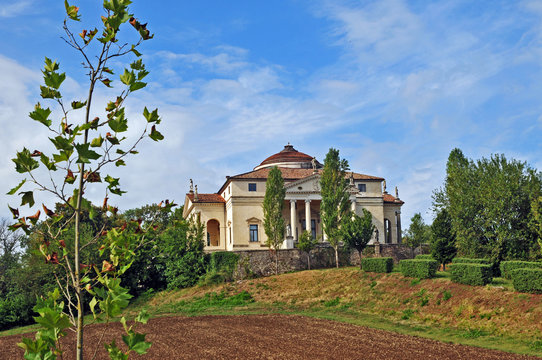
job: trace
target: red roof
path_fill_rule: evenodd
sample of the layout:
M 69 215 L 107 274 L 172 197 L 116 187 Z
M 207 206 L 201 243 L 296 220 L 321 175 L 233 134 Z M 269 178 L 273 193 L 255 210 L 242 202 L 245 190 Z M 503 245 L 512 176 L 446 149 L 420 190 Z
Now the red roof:
M 285 181 L 293 181 L 301 179 L 314 174 L 314 169 L 290 168 L 279 167 L 279 168 Z M 249 172 L 233 176 L 228 179 L 252 179 L 256 180 L 259 179 L 267 179 L 269 172 L 272 168 L 261 168 L 263 169 L 256 170 Z M 358 173 L 353 173 L 354 180 L 377 180 L 381 181 L 385 179 L 382 178 Z M 321 174 L 323 169 L 317 169 L 317 173 Z M 351 173 L 347 171 L 346 175 L 349 179 Z
M 389 194 L 385 193 L 383 195 L 383 199 L 385 203 L 403 204 L 404 204 L 404 202 L 398 198 L 395 197 Z
M 194 201 L 194 197 L 195 197 L 193 193 L 188 193 L 187 195 L 189 199 L 193 202 L 202 203 L 225 203 L 225 200 L 221 195 L 212 193 L 213 194 L 198 194 L 198 199 Z
M 271 164 L 283 163 L 288 162 L 312 162 L 313 157 L 304 153 L 297 151 L 292 145 L 288 144 L 284 148 L 283 150 L 265 159 L 259 166 Z

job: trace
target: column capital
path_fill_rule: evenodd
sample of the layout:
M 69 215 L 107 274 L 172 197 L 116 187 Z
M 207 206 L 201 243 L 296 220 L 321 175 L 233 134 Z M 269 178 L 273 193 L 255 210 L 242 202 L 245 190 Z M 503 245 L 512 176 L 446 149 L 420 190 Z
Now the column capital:
M 309 199 L 305 199 L 305 201 L 304 199 L 305 203 L 309 203 L 312 201 Z
M 290 199 L 289 202 L 290 200 L 290 204 L 294 204 L 298 201 L 295 199 Z

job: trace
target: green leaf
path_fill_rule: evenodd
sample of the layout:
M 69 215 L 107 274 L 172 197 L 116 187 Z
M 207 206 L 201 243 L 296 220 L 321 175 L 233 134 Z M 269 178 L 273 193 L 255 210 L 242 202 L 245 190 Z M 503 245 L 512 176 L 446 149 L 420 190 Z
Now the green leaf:
M 67 16 L 72 20 L 76 21 L 80 21 L 80 15 L 78 15 L 78 12 L 79 8 L 75 6 L 71 6 L 69 5 L 67 0 L 65 0 L 65 4 L 66 12 Z
M 44 81 L 47 86 L 56 90 L 58 90 L 65 79 L 66 77 L 65 73 L 49 72 L 45 72 L 44 70 Z
M 47 72 L 51 72 L 55 71 L 59 69 L 59 65 L 55 60 L 54 62 L 50 59 L 46 57 L 45 58 L 45 64 L 44 68 Z
M 42 98 L 47 99 L 61 98 L 61 96 L 60 92 L 51 88 L 44 86 L 40 86 L 40 91 L 41 89 L 40 95 Z
M 103 143 L 104 139 L 100 136 L 98 137 L 93 139 L 90 144 L 91 147 L 101 147 Z
M 79 109 L 83 107 L 87 104 L 87 101 L 82 102 L 78 101 L 73 101 L 71 104 L 72 108 L 75 109 Z
M 42 153 L 40 157 L 41 162 L 46 166 L 48 170 L 52 171 L 56 171 L 57 169 L 57 168 L 54 162 L 51 162 L 51 159 Z
M 29 204 L 29 207 L 33 207 L 35 203 L 34 200 L 33 193 L 32 191 L 28 191 L 26 192 L 22 192 L 18 194 L 21 195 L 22 193 L 22 199 L 21 206 L 24 206 L 25 204 Z
M 130 85 L 129 89 L 131 92 L 136 91 L 143 88 L 147 85 L 145 82 L 135 82 Z
M 141 57 L 142 55 L 138 50 L 137 51 L 135 45 L 132 45 L 131 51 L 138 57 Z
M 95 307 L 98 303 L 98 302 L 96 298 L 97 297 L 93 297 L 89 304 L 90 309 L 94 316 L 94 318 L 96 317 L 95 308 Z
M 150 318 L 150 316 L 144 308 L 143 311 L 142 309 L 134 320 L 143 324 L 146 324 Z
M 111 344 L 106 344 L 104 345 L 108 353 L 111 360 L 128 360 L 128 354 L 124 354 L 118 347 L 115 342 L 114 340 Z
M 143 114 L 146 119 L 148 123 L 154 122 L 156 123 L 160 123 L 160 121 L 158 113 L 158 109 L 156 109 L 151 112 L 150 113 L 146 107 L 145 106 L 143 113 Z
M 155 141 L 159 141 L 164 139 L 164 136 L 157 130 L 156 129 L 154 124 L 151 129 L 151 133 L 149 135 L 150 138 Z
M 124 72 L 120 77 L 121 82 L 127 85 L 131 85 L 135 80 L 135 73 L 134 75 L 133 71 L 129 71 L 126 69 L 125 68 Z
M 16 164 L 16 171 L 20 173 L 24 173 L 29 172 L 39 167 L 39 163 L 33 159 L 29 150 L 24 147 L 22 151 L 17 153 L 17 157 L 11 160 Z
M 120 166 L 124 166 L 127 164 L 124 162 L 125 161 L 121 159 L 117 161 L 116 160 L 115 164 L 118 168 Z
M 142 59 L 138 59 L 130 64 L 131 69 L 136 70 L 144 70 L 145 68 L 144 63 L 143 65 Z
M 66 138 L 60 135 L 54 138 L 49 138 L 50 140 L 58 150 L 65 151 L 71 153 L 73 150 L 73 146 L 71 142 L 73 140 L 70 138 Z
M 7 194 L 8 195 L 14 195 L 22 186 L 26 181 L 26 179 L 23 179 L 18 185 L 10 190 Z
M 75 147 L 77 151 L 78 155 L 77 163 L 85 163 L 89 164 L 91 160 L 95 160 L 100 159 L 101 155 L 92 150 L 89 149 L 90 144 L 86 143 L 88 144 L 76 144 Z
M 118 133 L 126 131 L 128 129 L 128 125 L 127 120 L 125 116 L 124 108 L 119 108 L 116 112 L 112 118 L 108 121 L 109 126 L 113 131 Z
M 52 124 L 52 121 L 48 119 L 49 115 L 51 114 L 51 110 L 48 108 L 45 109 L 41 108 L 40 102 L 35 105 L 34 111 L 33 111 L 29 113 L 29 117 L 39 122 L 48 127 Z
M 134 351 L 139 354 L 145 354 L 150 347 L 151 343 L 145 341 L 145 334 L 135 333 L 137 332 L 130 331 L 128 335 L 123 335 L 122 337 L 124 342 L 128 347 L 129 349 Z

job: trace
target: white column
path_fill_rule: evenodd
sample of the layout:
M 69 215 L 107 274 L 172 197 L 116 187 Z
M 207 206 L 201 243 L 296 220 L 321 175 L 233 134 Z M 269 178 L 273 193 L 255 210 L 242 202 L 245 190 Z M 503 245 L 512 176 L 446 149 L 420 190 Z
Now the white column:
M 295 242 L 296 240 L 297 242 L 296 231 L 296 225 L 297 221 L 296 210 L 295 205 L 296 207 L 296 200 L 290 200 L 290 218 L 291 234 Z
M 307 199 L 305 201 L 305 230 L 309 231 L 309 234 L 311 231 L 311 216 L 310 205 L 310 201 L 311 200 Z
M 355 215 L 356 211 L 356 201 L 355 199 L 351 201 L 351 210 Z

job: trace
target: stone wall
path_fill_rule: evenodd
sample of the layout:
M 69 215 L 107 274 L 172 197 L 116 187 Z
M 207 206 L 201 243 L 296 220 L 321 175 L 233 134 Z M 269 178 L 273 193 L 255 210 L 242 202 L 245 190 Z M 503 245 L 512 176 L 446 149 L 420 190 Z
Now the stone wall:
M 239 256 L 238 265 L 233 278 L 240 279 L 255 277 L 267 276 L 275 274 L 275 252 L 267 249 L 263 250 L 235 251 Z M 308 269 L 307 260 L 307 254 L 297 249 L 284 249 L 278 250 L 279 266 L 279 273 L 283 273 Z M 333 248 L 327 244 L 319 244 L 317 248 L 310 252 L 311 269 L 326 268 L 330 268 L 335 266 L 335 253 Z M 380 256 L 385 257 L 392 257 L 396 263 L 403 259 L 412 258 L 412 252 L 410 248 L 401 244 L 380 244 Z M 356 250 L 350 251 L 340 248 L 339 251 L 339 262 L 340 266 L 354 265 L 359 266 L 359 255 Z M 369 245 L 363 253 L 363 257 L 375 257 L 375 245 Z M 414 253 L 416 255 L 422 253 L 422 248 L 417 248 Z

